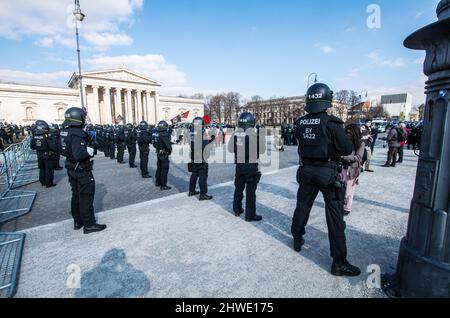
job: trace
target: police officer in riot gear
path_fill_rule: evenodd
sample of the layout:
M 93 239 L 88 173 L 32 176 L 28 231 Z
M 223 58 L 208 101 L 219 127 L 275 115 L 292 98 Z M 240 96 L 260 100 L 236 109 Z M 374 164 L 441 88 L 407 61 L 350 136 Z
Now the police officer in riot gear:
M 207 195 L 208 189 L 207 185 L 208 171 L 208 162 L 207 164 L 208 155 L 205 151 L 206 147 L 215 140 L 215 136 L 211 136 L 211 140 L 207 140 L 205 134 L 205 123 L 201 117 L 196 117 L 193 121 L 191 128 L 191 162 L 188 167 L 188 171 L 192 173 L 190 180 L 189 191 L 189 196 L 194 196 L 200 194 L 199 199 L 201 201 L 211 200 L 214 197 Z M 200 192 L 195 191 L 197 180 L 199 181 Z
M 109 139 L 110 151 L 109 149 L 110 159 L 114 160 L 115 159 L 116 159 L 115 153 L 116 151 L 116 137 L 117 133 L 114 127 L 110 125 L 109 130 Z
M 137 138 L 136 132 L 132 124 L 127 124 L 124 130 L 124 134 L 126 146 L 128 150 L 129 158 L 129 164 L 130 168 L 138 168 L 135 164 L 136 152 L 137 152 L 136 148 Z
M 352 154 L 352 144 L 345 134 L 342 121 L 336 117 L 327 114 L 327 109 L 332 107 L 333 93 L 327 85 L 318 83 L 310 87 L 307 92 L 305 109 L 308 114 L 295 122 L 295 136 L 299 143 L 299 153 L 303 167 L 299 169 L 297 178 L 300 182 L 297 199 L 297 206 L 294 214 L 292 226 L 292 234 L 294 238 L 294 250 L 299 252 L 304 244 L 305 230 L 313 204 L 319 191 L 323 194 L 326 206 L 326 215 L 331 253 L 333 260 L 331 273 L 336 276 L 359 276 L 360 269 L 352 265 L 347 260 L 347 253 L 345 232 L 344 209 L 345 185 L 340 179 L 338 171 L 340 158 Z
M 90 146 L 91 136 L 84 130 L 86 119 L 86 112 L 80 108 L 74 107 L 67 110 L 65 114 L 65 119 L 61 133 L 61 154 L 66 157 L 66 167 L 72 191 L 71 209 L 71 213 L 74 220 L 74 229 L 78 230 L 84 227 L 84 233 L 87 234 L 101 231 L 106 229 L 106 225 L 101 225 L 96 223 L 93 204 L 95 192 L 95 181 L 92 173 L 93 167 L 93 161 L 92 161 L 94 150 Z
M 110 150 L 111 146 L 110 141 L 110 130 L 108 125 L 107 125 L 103 127 L 103 134 L 102 134 L 104 149 L 104 153 L 105 157 L 110 157 Z
M 235 178 L 235 189 L 233 207 L 236 218 L 245 212 L 242 207 L 242 203 L 244 196 L 244 189 L 246 192 L 246 197 L 245 220 L 248 222 L 254 222 L 261 221 L 262 217 L 256 214 L 256 194 L 257 186 L 261 178 L 261 174 L 258 163 L 259 155 L 265 153 L 266 149 L 266 143 L 264 135 L 260 136 L 259 131 L 255 130 L 256 122 L 255 118 L 250 112 L 242 113 L 239 119 L 238 129 L 234 134 L 231 141 L 228 146 L 229 152 L 234 153 L 236 167 Z
M 160 121 L 157 127 L 158 134 L 153 145 L 155 147 L 157 154 L 157 165 L 155 185 L 163 191 L 167 190 L 171 190 L 171 187 L 167 186 L 167 182 L 170 163 L 169 157 L 172 153 L 172 149 L 171 136 L 169 132 L 169 124 L 165 121 Z
M 141 173 L 143 178 L 152 178 L 149 174 L 148 167 L 148 161 L 150 149 L 151 138 L 151 134 L 149 130 L 149 126 L 146 121 L 142 121 L 139 126 L 137 133 L 137 141 L 139 146 L 140 158 L 140 165 Z
M 124 128 L 121 124 L 116 128 L 115 141 L 115 142 L 117 146 L 117 162 L 120 164 L 125 164 L 124 159 L 124 154 L 126 146 L 125 141 L 125 137 Z
M 54 183 L 55 156 L 58 151 L 58 147 L 57 143 L 53 138 L 49 138 L 49 133 L 50 127 L 45 121 L 39 120 L 36 122 L 36 126 L 31 143 L 31 149 L 36 150 L 37 155 L 38 159 L 39 175 L 39 180 L 42 186 L 49 188 L 56 186 Z
M 50 128 L 48 137 L 53 145 L 56 145 L 55 150 L 53 156 L 54 165 L 54 169 L 59 171 L 63 169 L 64 168 L 60 166 L 60 130 L 58 125 L 56 124 L 52 124 Z

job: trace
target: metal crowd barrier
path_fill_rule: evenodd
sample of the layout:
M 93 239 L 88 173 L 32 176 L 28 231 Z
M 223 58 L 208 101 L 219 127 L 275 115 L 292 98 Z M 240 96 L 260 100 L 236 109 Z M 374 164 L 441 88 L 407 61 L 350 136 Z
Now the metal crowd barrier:
M 24 244 L 25 234 L 17 233 L 0 233 L 0 298 L 11 298 L 16 294 L 19 279 L 20 267 Z
M 30 212 L 36 197 L 36 192 L 15 190 L 20 187 L 39 181 L 39 174 L 36 154 L 30 149 L 31 138 L 27 137 L 22 143 L 9 146 L 5 151 L 0 153 L 0 226 L 5 223 L 18 218 Z M 25 234 L 19 233 L 0 233 L 0 298 L 10 298 L 14 296 L 17 290 L 21 261 L 23 250 Z

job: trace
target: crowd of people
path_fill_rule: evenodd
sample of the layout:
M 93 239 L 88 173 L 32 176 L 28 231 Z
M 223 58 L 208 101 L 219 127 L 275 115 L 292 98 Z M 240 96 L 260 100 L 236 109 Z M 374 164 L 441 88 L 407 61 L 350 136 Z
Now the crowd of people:
M 136 157 L 139 150 L 141 176 L 146 179 L 151 178 L 148 168 L 151 144 L 157 154 L 155 184 L 161 191 L 170 190 L 168 175 L 173 144 L 190 144 L 191 160 L 186 169 L 192 174 L 189 183 L 189 197 L 198 196 L 200 201 L 212 200 L 207 187 L 209 147 L 224 146 L 235 157 L 235 189 L 233 203 L 234 214 L 239 218 L 243 213 L 247 222 L 259 222 L 263 218 L 256 213 L 256 192 L 261 175 L 258 164 L 260 155 L 266 152 L 265 130 L 261 131 L 254 116 L 247 112 L 241 114 L 237 127 L 207 124 L 203 118 L 195 118 L 193 122 L 182 126 L 171 126 L 164 120 L 154 127 L 144 121 L 139 124 L 113 125 L 97 125 L 87 124 L 85 110 L 71 107 L 66 113 L 62 127 L 39 121 L 30 128 L 33 138 L 31 146 L 38 153 L 41 185 L 53 188 L 53 171 L 58 168 L 61 154 L 66 158 L 65 165 L 72 190 L 71 209 L 75 231 L 84 228 L 84 233 L 88 234 L 104 230 L 107 226 L 96 223 L 93 205 L 95 186 L 93 174 L 93 158 L 100 152 L 120 164 L 128 164 L 131 169 L 137 168 Z M 407 146 L 416 147 L 420 139 L 420 126 L 403 123 L 389 126 L 386 137 L 381 137 L 372 120 L 367 119 L 362 127 L 352 124 L 347 126 L 339 119 L 328 114 L 327 110 L 332 106 L 333 94 L 326 84 L 315 84 L 308 89 L 306 109 L 307 115 L 297 120 L 293 126 L 282 127 L 282 144 L 298 146 L 300 164 L 297 175 L 299 186 L 296 207 L 292 223 L 293 249 L 298 252 L 302 250 L 309 214 L 319 191 L 324 195 L 332 261 L 331 274 L 338 276 L 359 276 L 360 270 L 348 262 L 345 238 L 345 217 L 352 212 L 353 198 L 362 172 L 373 173 L 371 161 L 377 140 L 382 140 L 388 144 L 388 159 L 384 167 L 393 167 L 403 160 L 403 149 Z M 128 162 L 123 158 L 126 150 L 128 151 Z M 227 140 L 227 132 L 232 136 Z M 198 182 L 200 191 L 196 191 Z
M 1 123 L 0 121 L 0 151 L 4 151 L 9 145 L 19 142 L 25 135 L 26 127 L 15 125 L 17 124 L 6 123 L 8 122 Z

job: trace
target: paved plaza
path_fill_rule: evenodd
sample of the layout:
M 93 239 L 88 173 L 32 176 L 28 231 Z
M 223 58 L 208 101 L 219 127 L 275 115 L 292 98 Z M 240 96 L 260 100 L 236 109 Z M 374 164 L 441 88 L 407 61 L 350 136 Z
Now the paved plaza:
M 293 252 L 290 232 L 291 220 L 295 208 L 298 185 L 295 179 L 298 160 L 295 147 L 289 147 L 285 153 L 280 154 L 282 165 L 279 170 L 268 169 L 263 177 L 257 193 L 257 210 L 265 219 L 260 223 L 247 223 L 232 214 L 233 178 L 233 165 L 211 165 L 210 178 L 212 201 L 201 203 L 195 198 L 188 198 L 186 194 L 188 175 L 184 164 L 172 164 L 169 180 L 174 189 L 163 196 L 148 180 L 140 180 L 138 171 L 117 165 L 108 159 L 100 158 L 96 159 L 95 174 L 97 182 L 96 206 L 99 222 L 108 224 L 108 230 L 87 236 L 73 230 L 73 224 L 69 217 L 69 190 L 64 172 L 57 174 L 58 187 L 48 190 L 32 185 L 27 188 L 39 190 L 38 197 L 32 212 L 13 225 L 27 233 L 17 297 L 301 297 L 385 297 L 381 290 L 368 288 L 366 282 L 369 275 L 365 270 L 372 264 L 378 265 L 384 273 L 395 269 L 401 237 L 405 236 L 418 159 L 407 150 L 404 163 L 396 168 L 382 168 L 386 150 L 378 148 L 373 162 L 375 174 L 362 174 L 355 200 L 354 211 L 347 219 L 347 238 L 350 261 L 362 269 L 363 274 L 356 278 L 337 278 L 328 274 L 331 263 L 323 200 L 320 195 L 315 203 L 307 229 L 306 246 L 301 253 Z

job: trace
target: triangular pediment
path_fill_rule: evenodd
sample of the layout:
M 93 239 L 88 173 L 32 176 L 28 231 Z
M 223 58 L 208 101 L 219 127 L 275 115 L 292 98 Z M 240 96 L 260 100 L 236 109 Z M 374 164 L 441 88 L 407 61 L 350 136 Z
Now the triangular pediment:
M 82 75 L 84 77 L 99 79 L 111 80 L 129 82 L 151 85 L 156 86 L 162 86 L 158 82 L 150 79 L 143 75 L 130 71 L 126 69 L 117 69 L 115 70 L 94 71 L 90 72 L 83 72 Z M 70 84 L 76 75 L 75 73 L 70 82 Z

